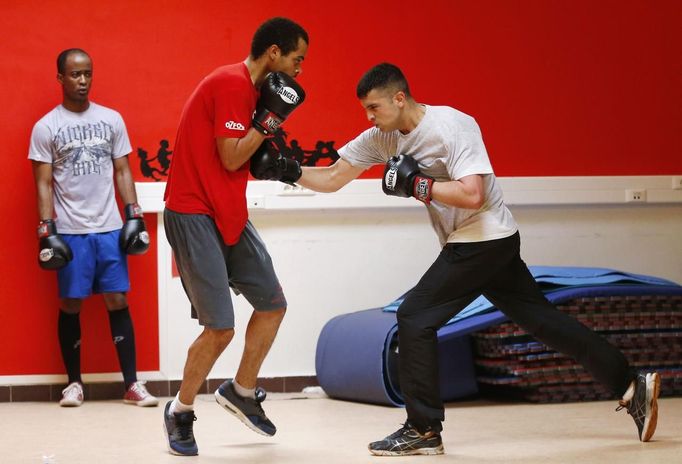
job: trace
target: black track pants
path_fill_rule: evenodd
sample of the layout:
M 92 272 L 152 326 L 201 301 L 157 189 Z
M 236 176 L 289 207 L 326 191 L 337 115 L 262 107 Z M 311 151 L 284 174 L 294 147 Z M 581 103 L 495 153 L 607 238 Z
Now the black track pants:
M 537 339 L 553 349 L 573 358 L 588 370 L 596 380 L 606 385 L 619 395 L 623 394 L 635 376 L 623 354 L 603 338 L 571 317 L 560 311 L 545 298 L 520 255 L 520 239 L 517 233 L 507 238 L 483 242 L 447 244 L 416 286 L 407 295 L 397 311 L 400 367 L 400 384 L 410 423 L 423 432 L 430 427 L 437 431 L 441 431 L 444 409 L 440 395 L 437 355 L 437 330 L 481 294 L 512 320 Z

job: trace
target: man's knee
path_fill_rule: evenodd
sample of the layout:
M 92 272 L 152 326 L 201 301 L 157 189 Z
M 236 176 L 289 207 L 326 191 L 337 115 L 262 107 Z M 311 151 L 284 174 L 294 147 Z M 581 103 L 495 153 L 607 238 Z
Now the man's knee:
M 420 327 L 424 325 L 424 317 L 416 307 L 405 302 L 402 303 L 397 310 L 396 315 L 397 320 L 400 327 L 412 328 L 416 328 Z
M 206 327 L 202 335 L 204 337 L 213 345 L 217 347 L 225 348 L 231 341 L 234 335 L 234 328 L 219 329 L 215 329 Z
M 114 311 L 126 308 L 128 305 L 127 298 L 125 293 L 119 292 L 121 293 L 107 293 L 103 294 L 103 296 L 106 308 L 110 311 Z
M 255 310 L 253 314 L 257 317 L 263 320 L 269 320 L 278 322 L 282 321 L 285 315 L 287 309 L 288 308 L 284 307 L 279 308 L 265 311 L 259 311 Z
M 64 313 L 71 314 L 77 314 L 80 312 L 82 305 L 82 300 L 75 298 L 62 298 L 60 301 L 60 308 Z
M 273 317 L 281 319 L 283 319 L 286 313 L 287 308 L 286 307 L 283 307 L 270 311 L 273 315 Z
M 428 314 L 423 311 L 409 311 L 401 305 L 396 314 L 397 317 L 399 337 L 415 339 L 430 340 L 435 336 L 439 326 L 432 321 Z

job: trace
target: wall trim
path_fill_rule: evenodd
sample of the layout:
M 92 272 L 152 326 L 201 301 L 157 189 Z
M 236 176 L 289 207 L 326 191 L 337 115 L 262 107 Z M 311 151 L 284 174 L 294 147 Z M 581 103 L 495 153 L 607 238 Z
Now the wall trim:
M 42 401 L 58 402 L 61 397 L 61 391 L 66 385 L 63 381 L 54 383 L 28 384 L 18 385 L 20 384 L 0 386 L 0 403 L 9 402 Z M 268 392 L 277 393 L 287 393 L 300 392 L 305 388 L 311 386 L 319 386 L 316 376 L 287 376 L 289 377 L 259 378 L 257 384 Z M 91 382 L 84 382 L 84 389 L 85 401 L 113 400 L 122 399 L 124 392 L 123 381 Z M 158 397 L 167 397 L 174 396 L 179 389 L 181 380 L 151 380 L 146 382 L 146 386 L 149 392 Z M 198 394 L 211 394 L 227 379 L 215 378 L 204 381 Z
M 682 174 L 661 176 L 594 176 L 544 177 L 499 177 L 507 205 L 542 205 L 621 204 L 640 207 L 649 204 L 682 203 Z M 356 179 L 334 194 L 317 193 L 299 186 L 294 187 L 278 182 L 249 180 L 247 187 L 247 202 L 250 212 L 289 210 L 365 209 L 370 208 L 417 208 L 422 206 L 418 201 L 384 195 L 381 189 L 381 179 Z M 165 182 L 136 182 L 139 203 L 145 212 L 158 212 L 164 209 L 163 195 L 165 188 Z M 643 199 L 637 202 L 629 201 L 629 191 L 643 192 Z

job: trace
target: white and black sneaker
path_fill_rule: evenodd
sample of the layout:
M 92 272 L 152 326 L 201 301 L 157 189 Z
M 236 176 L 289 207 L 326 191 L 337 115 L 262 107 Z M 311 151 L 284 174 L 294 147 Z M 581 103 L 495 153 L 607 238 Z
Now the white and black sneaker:
M 266 416 L 261 404 L 266 399 L 266 393 L 264 389 L 260 388 L 256 388 L 256 395 L 255 399 L 249 398 L 245 398 L 236 393 L 234 388 L 233 381 L 229 380 L 222 384 L 215 392 L 216 401 L 230 413 L 236 417 L 251 429 L 259 434 L 267 436 L 273 436 L 276 432 L 276 427 Z
M 624 398 L 618 402 L 621 404 L 617 407 L 616 412 L 624 408 L 632 417 L 638 429 L 640 441 L 645 442 L 650 440 L 654 434 L 657 424 L 658 408 L 657 401 L 660 390 L 660 376 L 655 372 L 651 373 L 642 373 L 638 374 L 635 380 L 634 391 L 630 398 Z
M 369 444 L 368 449 L 373 455 L 386 456 L 427 455 L 436 455 L 443 454 L 444 450 L 440 434 L 433 431 L 422 434 L 407 421 L 400 429 L 380 441 L 373 442 Z

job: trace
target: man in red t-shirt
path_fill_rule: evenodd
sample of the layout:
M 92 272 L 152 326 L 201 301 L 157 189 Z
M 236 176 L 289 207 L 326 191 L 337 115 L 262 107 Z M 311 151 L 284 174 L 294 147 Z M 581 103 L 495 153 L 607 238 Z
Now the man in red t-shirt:
M 244 352 L 235 378 L 221 385 L 215 393 L 217 402 L 256 432 L 270 437 L 277 431 L 260 406 L 266 393 L 256 385 L 259 369 L 272 344 L 286 309 L 286 301 L 267 250 L 248 218 L 246 202 L 246 187 L 251 156 L 304 99 L 304 92 L 293 79 L 301 72 L 309 41 L 306 30 L 287 18 L 272 18 L 261 25 L 254 34 L 249 55 L 243 62 L 220 67 L 204 78 L 189 98 L 182 112 L 165 194 L 164 222 L 166 234 L 173 250 L 183 286 L 192 306 L 192 315 L 205 328 L 189 349 L 179 393 L 165 406 L 164 419 L 170 453 L 181 455 L 197 455 L 198 451 L 192 428 L 194 420 L 193 401 L 214 363 L 234 336 L 234 316 L 229 287 L 244 295 L 254 309 L 246 331 Z M 300 167 L 295 164 L 295 175 L 300 177 Z

